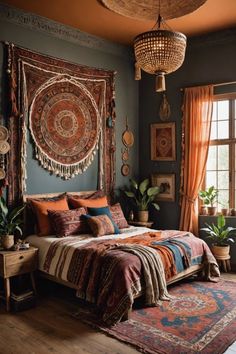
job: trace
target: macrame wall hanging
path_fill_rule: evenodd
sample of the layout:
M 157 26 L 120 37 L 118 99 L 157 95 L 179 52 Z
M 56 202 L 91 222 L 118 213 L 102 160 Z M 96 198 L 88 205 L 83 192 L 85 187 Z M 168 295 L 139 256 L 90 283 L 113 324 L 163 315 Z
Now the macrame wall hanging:
M 98 149 L 99 151 L 98 188 L 110 193 L 114 190 L 115 176 L 114 154 L 115 150 L 114 125 L 115 118 L 114 87 L 114 72 L 92 68 L 70 63 L 63 60 L 42 55 L 7 43 L 8 65 L 7 71 L 9 75 L 10 101 L 11 107 L 9 117 L 9 125 L 12 147 L 9 162 L 9 203 L 11 204 L 26 191 L 26 180 L 27 176 L 26 159 L 27 128 L 29 128 L 34 145 L 35 157 L 43 168 L 64 179 L 69 179 L 84 172 L 91 164 Z M 108 118 L 113 121 L 110 128 L 106 123 Z

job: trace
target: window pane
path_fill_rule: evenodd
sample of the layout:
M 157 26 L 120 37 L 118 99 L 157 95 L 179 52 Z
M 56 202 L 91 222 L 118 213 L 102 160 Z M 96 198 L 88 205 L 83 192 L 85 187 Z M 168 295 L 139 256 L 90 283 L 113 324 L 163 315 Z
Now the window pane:
M 217 119 L 217 102 L 215 102 L 217 101 L 213 102 L 213 108 L 212 117 L 212 121 L 216 121 Z
M 218 171 L 218 189 L 229 189 L 229 172 L 227 171 Z
M 229 168 L 229 146 L 227 145 L 221 145 L 219 146 L 218 147 L 218 170 L 228 170 Z
M 229 138 L 229 121 L 219 121 L 218 124 L 218 139 L 224 139 Z
M 223 100 L 225 101 L 218 101 L 218 113 L 217 111 L 218 120 L 230 119 L 229 118 L 229 101 L 227 100 Z
M 223 208 L 228 208 L 229 206 L 229 191 L 227 190 L 219 190 L 218 199 L 218 201 L 220 209 Z
M 212 140 L 217 139 L 217 122 L 212 122 L 211 127 L 211 132 L 210 139 Z
M 207 162 L 207 166 L 206 169 L 209 170 L 216 170 L 216 160 L 217 162 L 216 157 L 217 147 L 215 146 L 210 146 L 209 149 Z
M 206 174 L 206 188 L 208 188 L 213 185 L 215 186 L 217 185 L 216 180 L 216 171 L 212 172 L 214 171 L 207 171 Z

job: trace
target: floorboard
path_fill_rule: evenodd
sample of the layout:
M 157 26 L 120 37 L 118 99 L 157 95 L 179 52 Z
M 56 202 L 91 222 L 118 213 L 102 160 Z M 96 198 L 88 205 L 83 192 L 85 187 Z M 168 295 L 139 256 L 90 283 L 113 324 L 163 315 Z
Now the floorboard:
M 14 314 L 12 313 L 6 313 L 4 303 L 0 302 L 0 353 L 9 354 L 46 354 L 50 353 L 61 354 L 135 354 L 140 353 L 132 347 L 106 335 L 82 323 L 71 315 L 77 311 L 78 303 L 72 290 L 60 287 L 60 292 L 58 286 L 50 286 L 50 290 L 47 290 L 47 294 L 41 292 L 36 308 Z M 236 274 L 231 274 L 223 274 L 223 279 L 236 281 Z M 225 352 L 228 354 L 236 353 L 236 342 Z

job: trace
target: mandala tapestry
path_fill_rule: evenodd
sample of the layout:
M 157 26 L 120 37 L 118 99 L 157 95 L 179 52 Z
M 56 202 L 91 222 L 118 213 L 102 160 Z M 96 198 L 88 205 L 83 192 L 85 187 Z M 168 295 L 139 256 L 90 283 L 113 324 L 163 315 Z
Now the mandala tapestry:
M 97 151 L 99 149 L 98 188 L 110 194 L 113 190 L 115 181 L 114 162 L 115 143 L 114 138 L 115 105 L 114 100 L 114 72 L 91 68 L 67 62 L 63 60 L 42 55 L 10 44 L 6 44 L 8 56 L 8 65 L 10 101 L 9 122 L 12 149 L 10 154 L 8 174 L 9 186 L 8 204 L 13 204 L 22 196 L 26 189 L 26 160 L 27 128 L 29 128 L 35 149 L 35 157 L 43 167 L 53 174 L 65 179 L 69 179 L 84 172 L 92 162 Z M 107 128 L 106 121 L 110 116 L 113 125 Z

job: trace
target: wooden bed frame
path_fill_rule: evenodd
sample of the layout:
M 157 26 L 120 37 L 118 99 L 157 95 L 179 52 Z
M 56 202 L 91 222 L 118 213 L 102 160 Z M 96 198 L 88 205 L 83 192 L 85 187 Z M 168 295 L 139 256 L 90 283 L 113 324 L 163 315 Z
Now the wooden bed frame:
M 203 270 L 203 264 L 199 265 L 195 265 L 191 266 L 187 269 L 182 272 L 177 274 L 167 281 L 167 285 L 168 285 L 172 284 L 181 280 L 197 274 Z M 71 288 L 76 290 L 76 286 L 68 281 L 64 281 L 56 277 L 38 270 L 38 274 L 42 277 L 49 280 L 60 284 Z M 27 199 L 28 198 L 37 198 L 35 199 L 43 198 L 47 198 L 60 197 L 58 196 L 65 194 L 62 192 L 58 193 L 40 194 L 36 194 L 24 195 L 23 200 L 25 203 Z M 71 195 L 88 196 L 96 192 L 97 191 L 83 191 L 81 192 L 67 192 L 67 194 Z M 130 317 L 129 316 L 131 310 L 128 310 L 126 314 L 123 316 L 122 320 L 126 320 Z M 136 298 L 140 297 L 142 294 L 136 296 Z

